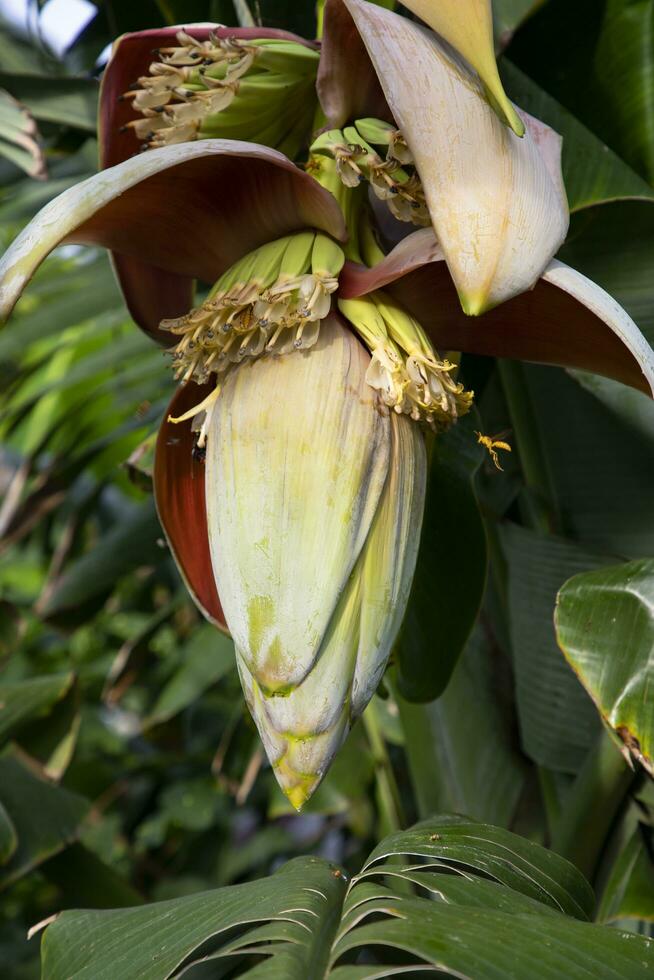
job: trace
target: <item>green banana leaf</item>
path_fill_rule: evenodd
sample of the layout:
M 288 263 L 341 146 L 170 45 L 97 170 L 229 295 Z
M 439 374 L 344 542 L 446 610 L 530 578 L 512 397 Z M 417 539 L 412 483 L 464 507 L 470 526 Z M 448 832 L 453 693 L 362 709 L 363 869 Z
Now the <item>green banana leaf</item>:
M 620 149 L 627 160 L 654 183 L 654 0 L 608 0 L 601 31 L 595 51 L 595 69 L 598 80 L 598 88 L 605 102 L 599 129 L 610 143 Z
M 558 641 L 568 662 L 595 703 L 604 723 L 652 776 L 654 769 L 654 560 L 640 560 L 575 576 L 563 586 L 558 597 L 555 618 Z
M 349 880 L 341 869 L 324 859 L 307 857 L 290 861 L 269 878 L 142 907 L 109 911 L 67 911 L 46 929 L 42 945 L 42 980 L 131 978 L 145 980 L 204 975 L 193 968 L 211 966 L 210 976 L 282 977 L 286 980 L 363 980 L 434 970 L 476 980 L 536 976 L 647 978 L 654 969 L 654 945 L 647 939 L 589 923 L 594 895 L 581 875 L 561 857 L 509 832 L 460 817 L 437 817 L 386 838 L 371 852 L 360 873 Z

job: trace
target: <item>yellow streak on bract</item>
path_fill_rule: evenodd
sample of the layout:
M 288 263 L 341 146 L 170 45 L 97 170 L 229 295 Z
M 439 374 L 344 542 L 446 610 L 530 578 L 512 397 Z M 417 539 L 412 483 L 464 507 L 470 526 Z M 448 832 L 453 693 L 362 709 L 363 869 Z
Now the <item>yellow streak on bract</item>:
M 274 765 L 279 783 L 285 795 L 294 808 L 299 812 L 310 797 L 320 779 L 319 774 L 300 774 L 291 768 L 286 760 L 282 758 Z
M 254 655 L 259 653 L 265 633 L 274 623 L 274 611 L 272 597 L 265 595 L 256 595 L 249 600 L 248 605 L 249 645 Z
M 467 293 L 462 290 L 459 293 L 459 298 L 463 312 L 469 316 L 479 316 L 488 311 L 491 307 L 489 306 L 486 292 L 479 291 Z
M 259 685 L 266 696 L 284 696 L 291 692 L 289 686 L 284 679 L 285 660 L 284 651 L 279 634 L 272 631 L 275 624 L 275 611 L 272 597 L 268 595 L 256 595 L 249 600 L 247 610 L 250 651 L 259 661 L 257 676 Z
M 437 0 L 404 0 L 406 6 L 456 49 L 478 73 L 495 103 L 493 107 L 503 121 L 519 136 L 524 136 L 525 127 L 504 91 L 498 72 L 494 53 L 492 13 L 490 0 Z

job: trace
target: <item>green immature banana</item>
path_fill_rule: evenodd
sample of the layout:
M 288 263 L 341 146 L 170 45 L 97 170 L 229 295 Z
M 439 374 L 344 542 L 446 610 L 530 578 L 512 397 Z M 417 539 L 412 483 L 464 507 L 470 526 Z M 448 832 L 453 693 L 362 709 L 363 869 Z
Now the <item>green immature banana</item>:
M 356 127 L 350 126 L 341 130 L 329 130 L 319 135 L 311 146 L 311 153 L 318 156 L 329 155 L 335 160 L 337 173 L 345 187 L 354 188 L 364 181 L 369 182 L 376 196 L 386 203 L 394 217 L 402 221 L 406 221 L 423 226 L 429 224 L 429 218 L 419 177 L 401 166 L 396 157 L 389 154 L 384 161 Z M 384 124 L 378 124 L 373 135 L 378 137 Z M 397 146 L 401 148 L 399 137 Z
M 443 429 L 469 410 L 474 396 L 452 377 L 457 365 L 439 357 L 420 324 L 381 290 L 356 299 L 338 299 L 339 309 L 366 344 L 372 355 L 366 378 L 369 385 L 378 391 L 384 404 L 398 414 L 407 414 L 414 420 L 427 422 L 433 429 Z
M 159 59 L 150 65 L 149 74 L 139 78 L 137 86 L 123 97 L 132 99 L 133 108 L 141 116 L 127 123 L 147 149 L 203 138 L 226 138 L 247 140 L 282 148 L 293 158 L 307 144 L 316 107 L 315 80 L 319 56 L 312 47 L 295 42 L 264 38 L 245 41 L 235 37 L 213 35 L 206 41 L 198 41 L 183 30 L 177 33 L 177 45 L 157 51 Z
M 322 233 L 316 233 L 311 256 L 311 266 L 313 274 L 322 277 L 338 277 L 345 260 L 343 249 L 332 239 Z
M 172 352 L 176 377 L 185 383 L 191 380 L 203 385 L 214 376 L 221 380 L 236 365 L 247 359 L 254 359 L 266 354 L 285 354 L 295 349 L 308 349 L 318 341 L 321 323 L 331 310 L 331 297 L 338 286 L 338 276 L 346 259 L 339 245 L 326 235 L 308 230 L 266 244 L 243 257 L 221 276 L 202 305 L 180 317 L 161 321 L 161 327 L 179 338 Z M 173 422 L 201 414 L 200 443 L 204 444 L 210 420 L 209 406 L 202 404 Z M 211 406 L 220 392 L 218 386 Z
M 413 164 L 413 157 L 407 144 L 401 132 L 395 127 L 383 121 L 371 118 L 356 120 L 354 126 L 360 137 L 368 143 L 377 146 L 387 146 L 387 156 L 394 159 L 401 164 Z
M 306 273 L 310 269 L 316 236 L 315 232 L 309 231 L 296 234 L 288 237 L 286 246 L 283 254 L 281 279 L 293 279 Z
M 252 68 L 253 72 L 261 71 L 274 72 L 296 76 L 305 75 L 315 78 L 319 61 L 319 53 L 312 48 L 295 42 L 272 39 L 258 39 L 250 42 L 257 52 Z

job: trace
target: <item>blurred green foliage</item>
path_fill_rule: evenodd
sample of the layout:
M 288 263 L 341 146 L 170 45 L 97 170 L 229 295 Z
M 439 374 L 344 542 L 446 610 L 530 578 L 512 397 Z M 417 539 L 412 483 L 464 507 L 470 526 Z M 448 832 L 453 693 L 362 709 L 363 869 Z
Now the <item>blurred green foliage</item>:
M 557 647 L 552 617 L 556 593 L 571 575 L 654 555 L 654 418 L 651 402 L 617 383 L 469 357 L 463 375 L 477 393 L 478 423 L 487 432 L 510 430 L 515 449 L 501 474 L 475 452 L 468 459 L 455 429 L 433 455 L 428 522 L 419 560 L 420 572 L 397 657 L 372 707 L 383 748 L 358 724 L 318 793 L 300 817 L 291 811 L 276 786 L 243 703 L 229 640 L 204 623 L 189 600 L 162 538 L 150 492 L 152 440 L 174 387 L 165 356 L 130 324 L 105 254 L 68 245 L 51 257 L 33 281 L 0 343 L 0 975 L 23 980 L 39 977 L 38 939 L 26 940 L 27 928 L 66 907 L 108 908 L 166 899 L 262 877 L 294 855 L 317 855 L 356 870 L 389 824 L 385 803 L 389 777 L 396 785 L 405 821 L 452 809 L 544 842 L 574 838 L 595 815 L 584 768 L 603 737 L 591 678 L 583 687 Z M 650 0 L 555 0 L 533 3 L 503 1 L 494 7 L 504 76 L 511 97 L 564 134 L 564 174 L 574 218 L 562 257 L 612 291 L 652 341 L 654 332 L 654 134 L 652 130 L 654 3 Z M 0 88 L 19 101 L 36 125 L 47 180 L 34 180 L 25 174 L 34 161 L 0 150 L 0 244 L 4 247 L 43 203 L 96 169 L 95 116 L 101 52 L 121 32 L 186 21 L 257 22 L 310 35 L 315 23 L 313 3 L 281 0 L 110 1 L 96 4 L 97 13 L 60 59 L 37 33 L 27 38 L 0 24 Z M 634 931 L 652 933 L 652 795 L 641 770 L 629 776 L 617 751 L 605 779 L 617 802 L 590 872 L 601 895 L 600 917 Z M 442 557 L 459 549 L 468 559 L 442 565 Z

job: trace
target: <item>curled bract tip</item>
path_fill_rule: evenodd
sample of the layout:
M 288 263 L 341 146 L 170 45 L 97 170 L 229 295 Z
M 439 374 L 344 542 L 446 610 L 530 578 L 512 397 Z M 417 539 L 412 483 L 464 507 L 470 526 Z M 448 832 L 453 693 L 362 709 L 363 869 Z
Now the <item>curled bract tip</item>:
M 491 0 L 405 0 L 404 5 L 449 43 L 471 66 L 478 74 L 484 86 L 492 106 L 502 121 L 520 138 L 525 135 L 525 124 L 504 91 L 499 75 L 494 51 Z
M 341 275 L 340 297 L 367 296 L 382 287 L 421 324 L 436 349 L 455 350 L 496 357 L 530 361 L 584 370 L 614 379 L 650 394 L 654 394 L 654 355 L 649 344 L 629 315 L 606 291 L 579 272 L 557 260 L 550 262 L 535 286 L 498 307 L 478 316 L 468 316 L 458 306 L 455 287 L 442 251 L 430 229 L 424 229 L 408 236 L 372 269 L 348 261 Z

